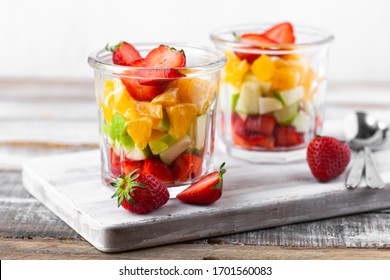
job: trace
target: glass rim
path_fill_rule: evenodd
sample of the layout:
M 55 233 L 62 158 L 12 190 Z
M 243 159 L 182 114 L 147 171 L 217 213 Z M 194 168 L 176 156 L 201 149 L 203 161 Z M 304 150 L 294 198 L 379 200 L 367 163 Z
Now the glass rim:
M 263 23 L 258 23 L 235 25 L 227 26 L 217 29 L 210 33 L 210 39 L 218 46 L 222 46 L 226 49 L 237 51 L 238 50 L 248 53 L 259 54 L 287 54 L 303 52 L 323 46 L 332 43 L 334 40 L 334 35 L 326 30 L 317 28 L 309 27 L 301 25 L 294 25 L 294 29 L 296 36 L 300 33 L 303 34 L 316 35 L 322 38 L 304 43 L 284 44 L 267 44 L 255 45 L 248 43 L 238 42 L 231 40 L 224 39 L 223 36 L 229 34 L 240 31 L 255 33 L 250 31 L 254 29 L 268 28 L 276 24 L 274 23 L 269 23 L 265 22 Z
M 226 58 L 223 52 L 217 49 L 217 48 L 201 46 L 188 43 L 174 42 L 170 42 L 154 43 L 148 42 L 146 43 L 137 43 L 131 44 L 139 50 L 139 51 L 145 49 L 151 50 L 161 45 L 173 46 L 176 48 L 181 48 L 192 49 L 210 54 L 214 56 L 214 59 L 207 63 L 199 64 L 191 66 L 171 68 L 158 68 L 140 67 L 116 65 L 102 60 L 113 53 L 105 49 L 101 49 L 90 54 L 88 58 L 88 63 L 94 70 L 113 75 L 130 77 L 131 78 L 142 78 L 142 76 L 136 74 L 140 71 L 159 70 L 185 70 L 187 76 L 175 78 L 174 79 L 197 77 L 220 70 L 226 64 Z M 166 80 L 167 78 L 156 77 L 157 78 L 152 78 L 158 80 L 161 79 Z

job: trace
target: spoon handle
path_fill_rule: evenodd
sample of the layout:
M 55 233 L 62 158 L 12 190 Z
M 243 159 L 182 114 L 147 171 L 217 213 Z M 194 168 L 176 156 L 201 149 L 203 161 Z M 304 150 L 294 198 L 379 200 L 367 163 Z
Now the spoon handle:
M 365 154 L 363 150 L 360 150 L 353 164 L 350 172 L 348 176 L 345 184 L 348 189 L 352 189 L 357 187 L 360 183 L 365 165 Z
M 370 148 L 369 147 L 365 147 L 364 152 L 365 150 L 365 156 L 366 166 L 365 170 L 366 180 L 368 187 L 372 188 L 376 188 L 380 189 L 384 187 L 385 185 L 378 172 L 378 169 L 375 163 L 375 161 L 372 153 Z

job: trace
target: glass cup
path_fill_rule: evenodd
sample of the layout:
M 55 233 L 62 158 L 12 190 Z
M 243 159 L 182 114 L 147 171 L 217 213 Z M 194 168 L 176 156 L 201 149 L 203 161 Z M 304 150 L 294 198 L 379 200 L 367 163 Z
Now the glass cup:
M 227 58 L 227 62 L 222 72 L 218 119 L 222 141 L 228 153 L 233 156 L 254 162 L 285 162 L 303 158 L 306 151 L 305 147 L 315 135 L 320 133 L 323 125 L 324 109 L 324 98 L 327 83 L 326 78 L 327 59 L 329 46 L 333 39 L 332 35 L 324 31 L 302 27 L 295 27 L 296 44 L 278 44 L 251 45 L 236 41 L 237 36 L 247 33 L 262 33 L 273 25 L 268 23 L 258 25 L 246 25 L 229 27 L 213 32 L 210 36 L 217 47 L 225 52 Z
M 167 69 L 156 69 L 115 65 L 112 62 L 112 53 L 104 49 L 90 55 L 88 61 L 95 71 L 95 87 L 99 116 L 101 163 L 102 180 L 107 185 L 121 174 L 125 175 L 137 169 L 154 175 L 168 187 L 185 185 L 197 180 L 209 170 L 212 160 L 216 119 L 216 107 L 219 84 L 220 71 L 226 61 L 224 54 L 219 50 L 183 44 L 165 43 L 169 46 L 185 52 L 187 66 L 183 68 Z M 159 46 L 159 44 L 133 44 L 144 58 L 149 51 Z M 180 71 L 179 79 L 163 78 L 156 75 L 162 71 Z M 137 100 L 138 96 L 146 96 L 151 93 L 156 96 L 150 100 L 144 101 Z

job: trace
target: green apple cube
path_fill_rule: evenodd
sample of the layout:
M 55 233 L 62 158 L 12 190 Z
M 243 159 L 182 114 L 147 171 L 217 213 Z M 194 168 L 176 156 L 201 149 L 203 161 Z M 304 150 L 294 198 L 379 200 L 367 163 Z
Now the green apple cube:
M 164 109 L 163 112 L 163 118 L 160 120 L 156 126 L 153 126 L 153 129 L 157 130 L 161 132 L 167 132 L 169 130 L 170 124 L 169 119 L 167 114 Z
M 237 101 L 239 97 L 239 93 L 236 93 L 232 95 L 231 98 L 231 110 L 233 113 L 236 109 Z
M 125 155 L 126 153 L 126 158 L 137 161 L 139 160 L 143 160 L 147 158 L 151 155 L 150 150 L 147 148 L 143 149 L 145 150 L 140 149 L 136 144 L 133 148 L 129 149 L 124 149 Z
M 275 93 L 276 98 L 278 98 L 285 106 L 289 106 L 300 100 L 304 97 L 304 88 L 303 86 L 299 86 L 289 90 L 282 91 Z
M 257 101 L 261 94 L 261 88 L 259 83 L 255 82 L 244 82 L 241 87 L 241 90 L 237 101 L 236 110 L 238 112 L 246 114 L 258 114 L 258 101 Z
M 266 114 L 274 111 L 281 110 L 283 107 L 283 105 L 278 99 L 270 97 L 260 97 L 258 103 L 259 101 L 259 113 L 262 114 Z
M 172 164 L 175 159 L 187 149 L 192 145 L 192 139 L 187 135 L 186 135 L 169 148 L 160 153 L 160 158 L 164 163 L 168 165 Z
M 173 137 L 168 134 L 165 134 L 160 137 L 157 138 L 157 137 L 151 139 L 148 143 L 152 153 L 154 154 L 152 155 L 157 155 L 164 151 L 174 144 L 176 141 Z
M 195 121 L 195 127 L 196 125 L 195 134 L 195 138 L 194 136 L 195 143 L 195 147 L 198 149 L 203 149 L 203 148 L 205 144 L 206 133 L 207 119 L 207 115 L 205 114 L 198 116 Z
M 309 131 L 310 123 L 310 116 L 303 111 L 301 109 L 292 123 L 292 124 L 295 128 L 297 132 L 305 133 Z
M 297 102 L 280 110 L 274 111 L 274 115 L 279 125 L 289 125 L 293 122 L 296 117 L 298 113 L 299 106 L 299 102 Z

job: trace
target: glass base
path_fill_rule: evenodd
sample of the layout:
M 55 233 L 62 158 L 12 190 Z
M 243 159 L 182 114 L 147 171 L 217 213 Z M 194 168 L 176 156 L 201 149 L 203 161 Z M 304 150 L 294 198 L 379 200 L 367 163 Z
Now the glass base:
M 226 151 L 230 156 L 245 160 L 250 162 L 257 163 L 286 163 L 306 159 L 306 147 L 302 147 L 297 149 L 286 151 L 265 151 L 248 150 L 237 147 L 231 146 L 225 146 Z

